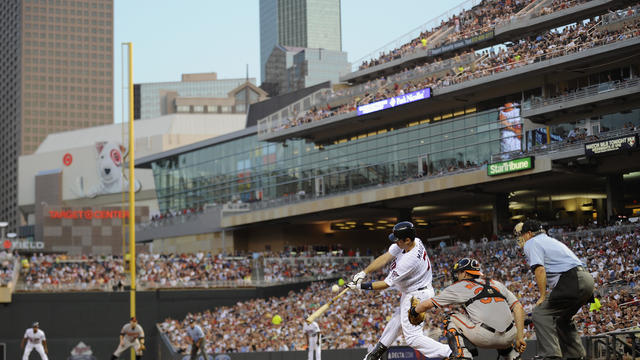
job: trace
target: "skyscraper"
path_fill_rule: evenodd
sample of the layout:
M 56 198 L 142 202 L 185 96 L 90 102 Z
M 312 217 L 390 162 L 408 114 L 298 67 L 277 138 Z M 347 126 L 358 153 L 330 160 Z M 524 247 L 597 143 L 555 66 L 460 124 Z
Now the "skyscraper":
M 1 0 L 0 5 L 0 108 L 2 159 L 0 167 L 0 221 L 8 221 L 11 231 L 20 225 L 17 206 L 17 163 L 19 155 L 33 153 L 49 133 L 113 123 L 113 0 Z M 59 164 L 51 164 L 52 168 L 63 166 L 62 159 Z
M 341 51 L 341 0 L 260 0 L 261 82 L 266 78 L 265 65 L 271 53 L 276 45 L 305 48 L 314 48 Z

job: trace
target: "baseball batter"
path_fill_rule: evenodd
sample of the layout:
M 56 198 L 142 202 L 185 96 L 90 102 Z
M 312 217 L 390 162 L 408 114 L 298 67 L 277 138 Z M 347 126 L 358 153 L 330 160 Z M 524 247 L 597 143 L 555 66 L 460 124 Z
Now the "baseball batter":
M 47 346 L 45 333 L 39 328 L 39 323 L 35 322 L 32 326 L 33 327 L 26 330 L 23 338 L 21 344 L 21 349 L 24 349 L 23 360 L 28 360 L 31 352 L 35 349 L 39 354 L 42 360 L 48 360 L 48 350 Z M 25 341 L 26 343 L 26 349 L 25 346 Z
M 118 347 L 113 354 L 111 359 L 114 360 L 118 359 L 123 352 L 131 347 L 135 348 L 136 360 L 142 359 L 142 351 L 145 349 L 144 344 L 144 332 L 141 326 L 137 323 L 137 319 L 135 317 L 131 317 L 130 322 L 124 325 L 120 333 L 120 342 Z
M 511 360 L 520 358 L 520 353 L 526 349 L 526 344 L 524 340 L 524 309 L 512 292 L 507 289 L 505 285 L 495 280 L 482 278 L 479 264 L 477 260 L 464 257 L 455 264 L 452 273 L 457 281 L 443 290 L 439 295 L 419 303 L 414 302 L 415 306 L 410 309 L 408 319 L 413 323 L 421 323 L 423 312 L 434 307 L 440 308 L 445 305 L 462 304 L 468 314 L 455 313 L 451 314 L 446 321 L 445 335 L 452 351 L 451 359 L 473 359 L 472 355 L 461 337 L 465 338 L 477 347 L 497 349 L 502 359 Z M 513 346 L 515 340 L 515 350 Z
M 378 360 L 399 335 L 403 334 L 408 345 L 419 351 L 429 358 L 445 358 L 451 354 L 451 349 L 446 345 L 440 343 L 428 337 L 423 334 L 422 326 L 411 324 L 406 315 L 410 308 L 412 296 L 423 301 L 434 296 L 434 290 L 432 284 L 432 267 L 426 250 L 420 239 L 416 237 L 415 226 L 410 222 L 404 221 L 396 224 L 393 229 L 393 233 L 388 236 L 392 243 L 387 252 L 374 260 L 365 270 L 354 275 L 352 281 L 346 285 L 352 289 L 371 290 L 382 290 L 390 287 L 399 290 L 402 294 L 399 306 L 386 326 L 380 339 L 372 351 L 366 355 L 365 360 Z M 363 283 L 363 279 L 369 274 L 380 269 L 391 261 L 390 271 L 385 280 Z
M 304 321 L 303 332 L 307 335 L 308 345 L 308 360 L 314 360 L 314 352 L 316 360 L 321 360 L 321 339 L 320 328 L 317 322 L 308 323 L 307 321 Z

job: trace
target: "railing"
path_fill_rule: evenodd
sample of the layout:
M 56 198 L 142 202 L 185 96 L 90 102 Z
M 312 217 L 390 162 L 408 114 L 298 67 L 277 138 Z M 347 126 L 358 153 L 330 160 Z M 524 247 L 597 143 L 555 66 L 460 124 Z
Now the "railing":
M 434 29 L 440 25 L 442 21 L 448 21 L 455 15 L 457 15 L 465 9 L 470 9 L 483 1 L 481 0 L 468 0 L 450 9 L 435 17 L 423 24 L 411 30 L 403 35 L 362 57 L 352 62 L 352 71 L 356 71 L 360 70 L 360 67 L 365 61 L 378 59 L 381 53 L 395 50 L 407 45 L 412 41 L 420 36 L 424 32 Z
M 142 223 L 136 224 L 136 231 L 141 231 L 147 228 L 151 227 L 170 226 L 174 225 L 183 224 L 198 219 L 202 215 L 208 213 L 217 212 L 221 211 L 222 207 L 221 205 L 217 205 L 208 207 L 200 211 L 196 211 L 184 214 L 180 213 L 175 215 L 169 216 L 154 220 L 150 220 Z
M 637 335 L 640 335 L 640 329 L 636 328 L 627 329 L 614 331 L 586 337 L 586 345 L 587 359 L 620 359 L 624 357 L 625 353 L 625 340 L 622 339 L 631 336 L 632 342 L 626 351 L 630 351 L 630 359 L 634 359 L 640 355 L 640 340 Z
M 592 135 L 580 140 L 576 140 L 572 142 L 568 142 L 562 141 L 549 144 L 543 144 L 534 146 L 531 150 L 523 151 L 518 151 L 494 154 L 491 158 L 492 162 L 498 162 L 527 156 L 540 155 L 547 155 L 553 153 L 583 148 L 584 144 L 595 141 L 610 139 L 631 134 L 640 134 L 640 130 L 626 129 L 619 129 L 600 133 L 599 133 L 596 138 Z
M 602 16 L 602 21 L 604 25 L 608 25 L 616 23 L 630 19 L 636 17 L 640 15 L 640 5 L 636 5 L 625 9 L 616 10 Z
M 112 291 L 115 284 L 106 283 L 100 284 L 78 283 L 66 284 L 29 284 L 22 282 L 18 282 L 16 285 L 16 291 L 40 292 L 69 292 L 80 291 L 84 292 L 89 291 L 103 292 Z
M 534 98 L 529 102 L 523 104 L 523 110 L 534 110 L 549 106 L 565 103 L 582 99 L 604 93 L 619 90 L 635 87 L 640 85 L 640 78 L 633 79 L 622 81 L 613 81 L 594 85 L 579 89 L 571 93 L 552 98 L 542 98 L 538 97 Z M 523 117 L 527 117 L 524 113 Z
M 374 92 L 385 86 L 396 83 L 401 84 L 410 81 L 420 79 L 457 66 L 468 65 L 479 57 L 474 53 L 468 53 L 458 58 L 450 58 L 446 60 L 420 66 L 408 71 L 388 76 L 386 80 L 378 79 L 334 92 L 330 95 L 328 100 L 333 104 L 338 103 L 345 103 L 357 96 L 369 92 Z M 377 86 L 376 85 L 377 82 L 385 82 Z
M 255 202 L 251 203 L 251 209 L 253 211 L 288 205 L 325 198 L 332 196 L 337 196 L 350 193 L 357 190 L 366 190 L 370 188 L 376 188 L 378 189 L 432 179 L 475 171 L 482 169 L 486 169 L 486 164 L 467 168 L 463 168 L 452 170 L 441 171 L 430 175 L 419 175 L 415 174 L 403 176 L 398 176 L 402 180 L 393 181 L 391 180 L 357 185 L 351 184 L 347 188 L 333 192 L 329 192 L 325 190 L 324 194 L 320 195 L 315 194 L 303 196 L 289 196 Z M 346 170 L 331 173 L 323 176 L 331 175 L 334 176 L 351 172 L 355 172 L 369 168 L 374 168 L 385 163 L 371 165 L 366 165 Z
M 634 224 L 612 226 L 604 228 L 592 229 L 585 229 L 573 232 L 568 232 L 550 231 L 550 235 L 561 237 L 564 240 L 570 239 L 583 238 L 590 235 L 602 236 L 606 234 L 611 234 L 623 232 L 631 232 L 636 230 L 640 230 L 640 223 Z

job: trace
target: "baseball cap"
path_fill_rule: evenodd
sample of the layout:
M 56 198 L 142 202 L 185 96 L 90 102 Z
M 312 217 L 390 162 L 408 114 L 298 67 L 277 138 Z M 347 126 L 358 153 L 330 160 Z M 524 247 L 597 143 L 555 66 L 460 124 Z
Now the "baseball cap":
M 39 322 L 34 322 L 32 325 L 32 327 L 39 327 Z
M 189 323 L 194 323 L 195 321 L 195 319 L 194 318 L 190 318 L 189 321 Z
M 136 321 L 137 323 L 137 320 L 135 316 L 134 316 L 130 318 L 130 321 Z

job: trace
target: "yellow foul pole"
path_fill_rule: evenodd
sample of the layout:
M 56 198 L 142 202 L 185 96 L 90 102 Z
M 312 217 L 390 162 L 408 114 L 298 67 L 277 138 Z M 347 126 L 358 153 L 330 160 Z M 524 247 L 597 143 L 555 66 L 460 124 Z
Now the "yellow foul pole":
M 135 182 L 134 163 L 135 155 L 134 142 L 135 138 L 134 133 L 134 110 L 133 87 L 132 64 L 132 43 L 126 43 L 128 52 L 128 95 L 129 113 L 128 111 L 129 131 L 128 157 L 129 165 L 129 214 L 128 218 L 129 238 L 129 269 L 131 281 L 130 292 L 130 317 L 136 316 L 136 264 L 135 241 Z M 133 346 L 130 351 L 130 359 L 135 360 L 135 354 Z
M 128 48 L 128 57 L 129 89 L 128 93 L 129 103 L 129 148 L 128 152 L 129 170 L 129 258 L 131 282 L 130 295 L 130 317 L 136 316 L 136 264 L 135 241 L 135 191 L 134 154 L 134 113 L 132 65 L 132 44 L 127 42 Z

